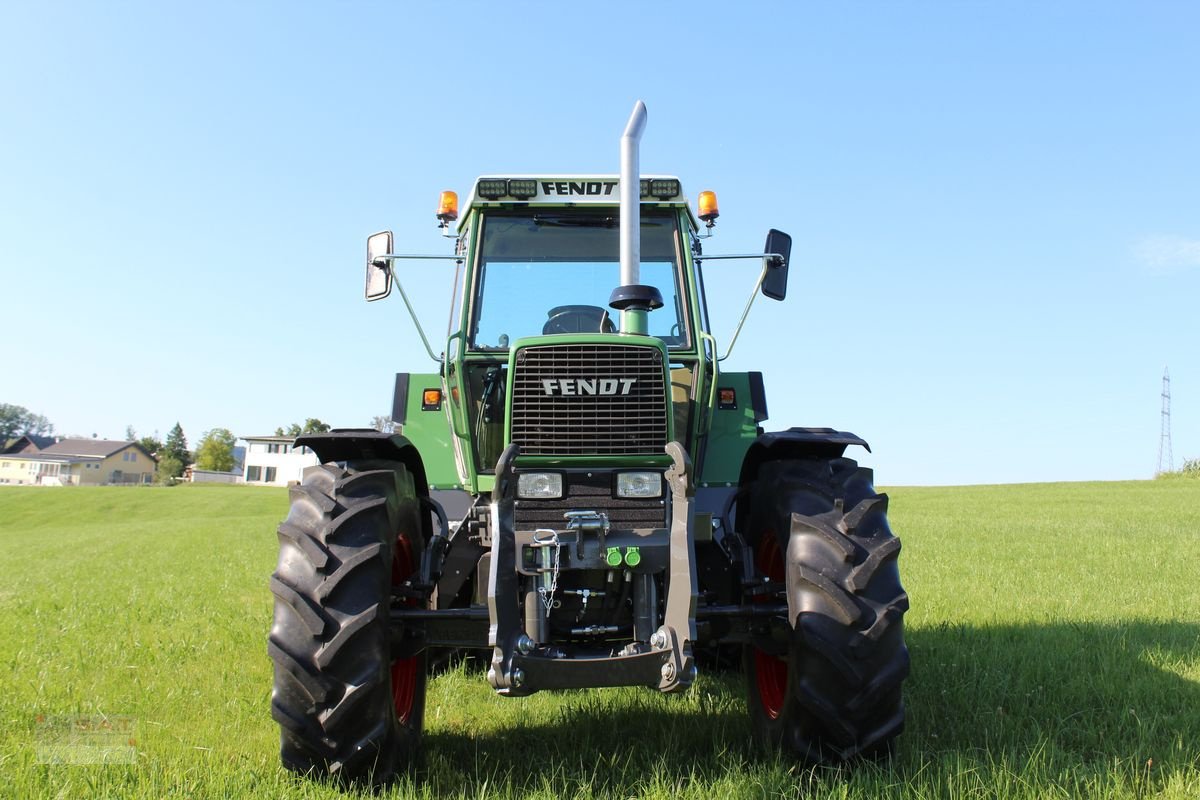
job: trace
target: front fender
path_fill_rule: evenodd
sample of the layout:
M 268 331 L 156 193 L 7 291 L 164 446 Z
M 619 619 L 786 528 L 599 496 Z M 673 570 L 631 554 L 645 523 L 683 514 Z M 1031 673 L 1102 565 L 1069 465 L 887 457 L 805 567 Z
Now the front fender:
M 851 433 L 825 428 L 804 428 L 794 427 L 787 430 L 762 434 L 752 444 L 744 457 L 738 486 L 746 486 L 757 477 L 759 466 L 765 462 L 786 457 L 840 458 L 849 445 L 860 445 L 870 452 L 870 446 L 866 441 Z
M 413 476 L 415 487 L 419 496 L 428 496 L 428 485 L 422 459 L 416 448 L 403 435 L 386 433 L 372 429 L 335 429 L 328 432 L 301 435 L 295 439 L 294 446 L 311 448 L 322 462 L 372 461 L 376 460 L 402 462 Z

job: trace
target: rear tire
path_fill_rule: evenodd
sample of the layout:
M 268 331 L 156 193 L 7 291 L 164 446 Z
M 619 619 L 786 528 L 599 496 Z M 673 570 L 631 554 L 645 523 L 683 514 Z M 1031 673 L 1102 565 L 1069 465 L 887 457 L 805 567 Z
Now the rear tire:
M 905 722 L 900 688 L 909 671 L 909 656 L 903 640 L 902 619 L 909 603 L 900 583 L 896 560 L 901 544 L 891 532 L 886 517 L 887 497 L 874 492 L 871 472 L 849 459 L 796 458 L 764 463 L 752 488 L 743 531 L 754 552 L 756 573 L 786 591 L 790 637 L 784 654 L 750 645 L 744 648 L 743 664 L 747 680 L 749 709 L 755 734 L 763 743 L 813 763 L 830 763 L 889 753 Z M 758 596 L 755 600 L 778 602 L 779 598 Z
M 343 468 L 327 465 L 310 470 L 301 485 L 292 488 L 289 516 L 279 527 L 279 562 L 270 582 L 276 603 L 267 649 L 274 663 L 272 715 L 281 726 L 281 761 L 295 772 L 327 775 L 344 783 L 380 785 L 390 781 L 418 752 L 423 718 L 426 678 L 424 653 L 410 659 L 391 658 L 389 620 L 393 589 L 411 578 L 420 561 L 422 546 L 420 509 L 412 478 L 402 464 L 370 464 Z

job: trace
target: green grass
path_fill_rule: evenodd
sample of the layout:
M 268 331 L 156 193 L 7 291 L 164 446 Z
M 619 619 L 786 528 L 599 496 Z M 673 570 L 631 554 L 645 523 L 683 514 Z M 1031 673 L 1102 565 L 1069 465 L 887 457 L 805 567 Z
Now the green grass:
M 751 746 L 739 675 L 704 675 L 689 693 L 665 698 L 649 690 L 597 690 L 506 700 L 492 695 L 481 674 L 457 669 L 431 681 L 427 711 L 427 756 L 420 783 L 401 782 L 383 797 L 588 797 L 1101 798 L 1200 798 L 1200 481 L 893 489 L 890 517 L 905 546 L 900 567 L 913 604 L 905 625 L 914 668 L 905 689 L 910 721 L 893 762 L 848 770 L 804 769 L 764 755 Z M 272 605 L 266 582 L 275 560 L 274 526 L 286 509 L 286 493 L 268 488 L 186 486 L 173 488 L 0 489 L 0 671 L 9 686 L 0 698 L 0 797 L 272 797 L 344 797 L 334 787 L 295 779 L 277 767 L 277 730 L 268 712 L 271 672 L 264 645 Z M 92 766 L 40 765 L 37 745 L 54 739 L 53 722 L 104 715 L 129 723 L 135 763 Z

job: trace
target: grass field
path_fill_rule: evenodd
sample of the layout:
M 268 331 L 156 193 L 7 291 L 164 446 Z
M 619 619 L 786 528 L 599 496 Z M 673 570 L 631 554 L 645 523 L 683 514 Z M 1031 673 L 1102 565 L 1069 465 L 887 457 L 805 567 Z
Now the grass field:
M 805 769 L 763 755 L 750 744 L 740 675 L 706 675 L 684 696 L 662 697 L 649 690 L 599 690 L 508 700 L 492 696 L 481 674 L 451 671 L 430 682 L 426 761 L 419 783 L 401 782 L 384 797 L 556 797 L 1069 798 L 1200 798 L 1200 480 L 892 490 L 891 522 L 905 543 L 900 567 L 913 604 L 905 625 L 914 668 L 905 689 L 910 721 L 893 762 L 847 770 Z M 268 713 L 271 671 L 264 647 L 272 602 L 266 584 L 275 560 L 274 526 L 286 510 L 283 490 L 187 486 L 171 488 L 0 489 L 0 673 L 8 684 L 0 697 L 0 797 L 264 798 L 345 796 L 334 788 L 295 779 L 277 767 L 277 728 Z M 78 760 L 99 742 L 130 763 L 85 765 L 43 764 L 48 754 Z M 69 728 L 108 718 L 114 728 L 80 733 Z

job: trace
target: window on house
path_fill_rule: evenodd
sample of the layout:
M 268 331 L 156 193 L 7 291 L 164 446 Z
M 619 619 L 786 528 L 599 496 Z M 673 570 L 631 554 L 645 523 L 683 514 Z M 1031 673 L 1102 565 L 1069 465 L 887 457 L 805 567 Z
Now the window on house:
M 277 471 L 275 467 L 267 467 L 265 470 L 265 482 L 272 483 L 276 480 L 276 473 Z
M 248 482 L 256 482 L 261 481 L 261 467 L 256 465 L 254 466 L 247 466 L 245 480 Z

